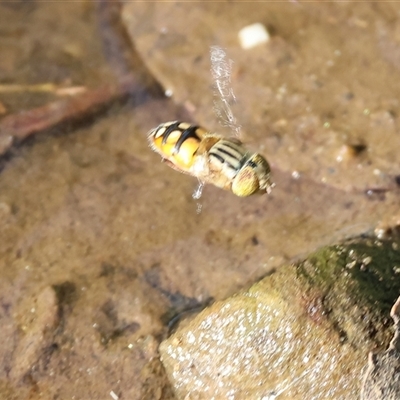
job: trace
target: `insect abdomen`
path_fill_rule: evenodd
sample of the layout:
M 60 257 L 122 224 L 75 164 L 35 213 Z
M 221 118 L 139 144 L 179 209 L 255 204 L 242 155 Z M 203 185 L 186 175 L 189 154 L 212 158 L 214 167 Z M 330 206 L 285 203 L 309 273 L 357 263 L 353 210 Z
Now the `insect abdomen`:
M 202 139 L 206 133 L 205 130 L 195 125 L 184 122 L 175 121 L 162 124 L 150 132 L 149 139 L 151 147 L 164 158 L 172 162 L 177 167 L 185 171 L 192 166 L 194 159 L 194 155 L 196 152 Z

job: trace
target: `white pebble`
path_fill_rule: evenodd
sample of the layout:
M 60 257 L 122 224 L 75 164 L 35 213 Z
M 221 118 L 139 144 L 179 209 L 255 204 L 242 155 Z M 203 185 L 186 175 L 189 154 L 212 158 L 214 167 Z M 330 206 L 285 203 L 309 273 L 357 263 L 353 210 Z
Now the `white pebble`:
M 166 97 L 172 97 L 173 93 L 173 90 L 171 89 L 166 89 L 164 94 L 165 94 Z
M 270 36 L 267 30 L 263 24 L 259 23 L 254 23 L 243 28 L 239 31 L 238 35 L 241 47 L 244 49 L 248 49 L 257 46 L 270 40 Z
M 110 391 L 110 396 L 111 396 L 113 400 L 118 400 L 119 398 L 119 397 L 114 391 Z

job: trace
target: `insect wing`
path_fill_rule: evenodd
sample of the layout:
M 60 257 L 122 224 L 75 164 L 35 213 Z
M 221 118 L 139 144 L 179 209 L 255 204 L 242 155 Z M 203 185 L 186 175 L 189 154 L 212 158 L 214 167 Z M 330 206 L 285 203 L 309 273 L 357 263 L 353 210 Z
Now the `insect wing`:
M 225 51 L 220 46 L 213 46 L 210 48 L 211 72 L 214 83 L 214 111 L 220 120 L 223 126 L 226 126 L 232 130 L 237 137 L 240 137 L 240 131 L 241 127 L 237 122 L 231 108 L 231 104 L 235 104 L 236 100 L 231 84 L 232 69 L 233 61 L 227 58 Z

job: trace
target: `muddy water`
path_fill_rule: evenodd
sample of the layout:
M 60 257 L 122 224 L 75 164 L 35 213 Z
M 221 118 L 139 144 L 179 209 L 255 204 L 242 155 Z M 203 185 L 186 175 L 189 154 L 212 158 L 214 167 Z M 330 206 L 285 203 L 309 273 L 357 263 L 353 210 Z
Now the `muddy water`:
M 49 398 L 110 398 L 110 393 L 131 398 L 171 398 L 157 362 L 157 343 L 166 331 L 166 321 L 175 313 L 233 293 L 285 262 L 342 237 L 372 230 L 380 223 L 397 223 L 399 216 L 399 193 L 394 180 L 400 172 L 398 157 L 399 135 L 397 128 L 399 109 L 398 59 L 399 46 L 396 31 L 396 7 L 390 5 L 336 4 L 310 5 L 298 3 L 258 5 L 241 4 L 127 3 L 123 11 L 124 21 L 141 56 L 157 79 L 175 94 L 173 98 L 116 106 L 74 131 L 67 125 L 14 148 L 0 175 L 0 254 L 0 319 L 6 339 L 0 343 L 0 386 L 8 399 L 21 394 Z M 160 122 L 181 118 L 195 121 L 215 130 L 219 124 L 213 113 L 208 48 L 213 44 L 224 46 L 235 61 L 233 84 L 239 101 L 235 108 L 250 146 L 265 153 L 271 163 L 276 187 L 271 195 L 241 199 L 213 187 L 207 187 L 201 200 L 202 213 L 197 214 L 198 204 L 190 197 L 197 182 L 168 168 L 148 148 L 145 133 Z M 0 60 L 0 82 L 27 85 L 50 82 L 60 85 L 95 87 L 115 80 L 102 52 L 94 5 L 87 3 L 31 3 L 0 4 L 1 31 L 0 46 L 8 55 Z M 252 22 L 263 21 L 273 34 L 270 44 L 247 52 L 239 48 L 236 36 L 238 29 Z M 0 93 L 0 100 L 8 114 L 40 105 L 54 99 L 54 94 L 24 90 L 16 93 Z M 338 163 L 338 154 L 361 143 L 366 150 Z M 36 350 L 26 361 L 21 355 L 23 339 L 29 337 Z M 43 301 L 59 304 L 48 318 L 43 317 L 45 306 L 35 307 Z M 40 327 L 35 321 L 53 321 L 50 327 Z M 35 332 L 47 332 L 43 340 L 35 339 Z M 369 188 L 382 189 L 367 196 L 364 191 Z M 58 300 L 46 295 L 52 287 Z
M 262 149 L 276 167 L 289 172 L 294 171 L 345 190 L 392 186 L 399 169 L 398 155 L 400 143 L 396 126 L 396 116 L 399 110 L 399 86 L 395 77 L 400 73 L 396 55 L 399 51 L 395 22 L 398 9 L 374 4 L 331 3 L 327 4 L 277 3 L 257 7 L 241 1 L 234 4 L 210 2 L 193 7 L 179 3 L 138 6 L 126 4 L 124 16 L 132 37 L 151 69 L 180 102 L 187 102 L 195 120 L 214 130 L 221 130 L 213 113 L 208 53 L 210 45 L 221 45 L 235 62 L 231 82 L 236 94 L 237 103 L 234 109 L 247 141 Z M 240 29 L 254 22 L 264 23 L 271 35 L 270 43 L 245 51 L 240 48 L 237 35 Z M 366 146 L 356 160 L 347 160 L 344 148 L 348 146 Z

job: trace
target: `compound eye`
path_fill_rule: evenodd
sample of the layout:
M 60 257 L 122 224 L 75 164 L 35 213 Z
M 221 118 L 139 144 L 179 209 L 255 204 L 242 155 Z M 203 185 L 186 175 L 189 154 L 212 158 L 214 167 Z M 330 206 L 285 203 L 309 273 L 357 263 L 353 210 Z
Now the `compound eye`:
M 253 167 L 247 165 L 238 172 L 234 179 L 232 183 L 232 187 L 231 189 L 234 194 L 238 196 L 243 197 L 249 196 L 259 191 L 259 180 L 255 171 Z

